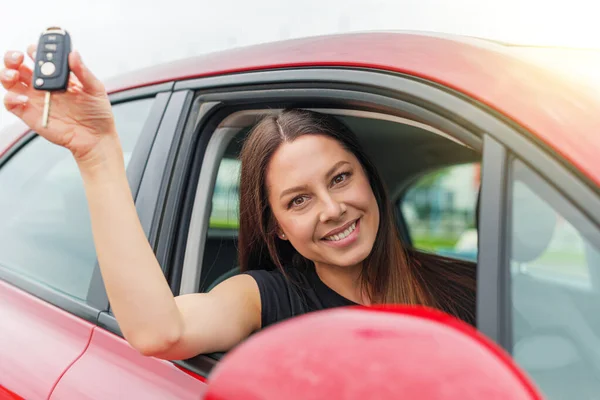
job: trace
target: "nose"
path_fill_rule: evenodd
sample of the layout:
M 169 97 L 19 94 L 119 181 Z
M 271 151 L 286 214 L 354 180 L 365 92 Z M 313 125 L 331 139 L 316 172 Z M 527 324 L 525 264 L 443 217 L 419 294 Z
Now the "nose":
M 340 219 L 342 215 L 346 212 L 346 207 L 344 203 L 335 199 L 335 198 L 328 194 L 323 199 L 323 208 L 320 214 L 320 220 L 322 223 L 333 220 L 334 221 Z

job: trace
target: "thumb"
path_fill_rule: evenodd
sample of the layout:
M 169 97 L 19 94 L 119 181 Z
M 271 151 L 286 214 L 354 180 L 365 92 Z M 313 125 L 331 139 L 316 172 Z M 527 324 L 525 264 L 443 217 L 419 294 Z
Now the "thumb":
M 70 69 L 75 75 L 83 86 L 83 90 L 91 94 L 96 94 L 105 92 L 104 86 L 88 68 L 84 64 L 81 57 L 80 53 L 78 51 L 74 51 L 69 54 L 69 65 Z

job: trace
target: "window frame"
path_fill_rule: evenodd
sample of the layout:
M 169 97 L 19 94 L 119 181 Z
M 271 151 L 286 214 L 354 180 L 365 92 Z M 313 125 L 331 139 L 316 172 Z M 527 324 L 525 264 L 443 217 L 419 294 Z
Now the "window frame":
M 510 272 L 511 243 L 512 239 L 510 222 L 512 209 L 510 200 L 512 195 L 510 188 L 513 157 L 536 175 L 576 210 L 580 212 L 596 229 L 600 229 L 600 198 L 597 191 L 589 186 L 586 180 L 579 176 L 552 152 L 545 150 L 543 146 L 527 137 L 528 133 L 516 127 L 508 135 L 488 140 L 491 153 L 502 162 L 501 171 L 497 171 L 497 183 L 504 188 L 494 207 L 485 206 L 493 194 L 488 195 L 486 203 L 482 194 L 480 218 L 489 220 L 488 226 L 493 226 L 495 216 L 486 217 L 486 213 L 494 212 L 500 218 L 496 223 L 498 236 L 497 249 L 498 258 L 495 267 L 495 275 L 500 278 L 495 288 L 489 287 L 481 290 L 489 290 L 492 294 L 481 311 L 494 315 L 489 317 L 490 331 L 492 327 L 498 342 L 510 355 L 513 351 L 512 334 L 512 290 Z
M 198 194 L 201 203 L 205 205 L 197 215 L 192 217 L 192 224 L 198 224 L 202 221 L 201 225 L 198 231 L 198 235 L 187 239 L 191 246 L 187 248 L 188 266 L 201 265 L 201 254 L 203 254 L 205 239 L 208 231 L 209 205 L 212 198 L 212 193 L 222 153 L 228 144 L 230 139 L 238 130 L 228 128 L 217 132 L 222 138 L 210 141 L 207 148 L 200 173 L 200 182 L 197 186 L 203 189 Z M 328 105 L 333 101 L 338 101 L 347 106 L 349 101 L 362 103 L 361 110 L 375 110 L 374 106 L 386 98 L 380 97 L 375 100 L 370 100 L 368 92 L 331 89 L 324 88 L 317 90 L 310 95 L 310 102 L 326 101 Z M 193 293 L 199 284 L 200 274 L 201 269 L 188 268 L 184 265 L 182 283 L 179 294 Z M 282 94 L 278 91 L 272 94 L 267 90 L 261 90 L 255 93 L 257 101 L 252 108 L 265 109 L 276 107 L 280 100 L 276 98 Z M 289 88 L 285 92 L 286 96 L 295 96 L 297 102 L 306 94 L 306 89 L 295 89 Z M 467 131 L 461 129 L 460 134 L 465 135 Z M 394 113 L 390 110 L 389 115 L 397 115 L 398 111 Z M 477 141 L 474 134 L 470 139 Z M 214 138 L 215 131 L 209 133 Z M 324 107 L 328 108 L 345 108 L 343 107 Z M 404 106 L 400 109 L 406 112 Z M 201 243 L 196 248 L 196 243 Z M 204 190 L 208 188 L 210 193 Z M 453 128 L 446 126 L 449 130 Z M 477 144 L 473 147 L 477 149 Z
M 315 102 L 330 105 L 334 102 L 361 104 L 361 109 L 387 113 L 404 117 L 408 114 L 417 121 L 434 121 L 444 132 L 453 131 L 456 139 L 466 141 L 476 149 L 481 149 L 481 141 L 472 130 L 473 126 L 468 124 L 458 125 L 429 103 L 430 99 L 417 100 L 413 97 L 390 96 L 388 83 L 367 89 L 356 81 L 356 74 L 366 77 L 369 85 L 373 87 L 373 78 L 381 78 L 387 81 L 401 82 L 409 86 L 418 86 L 411 91 L 419 93 L 419 88 L 425 87 L 435 91 L 434 95 L 426 91 L 426 95 L 444 97 L 449 101 L 456 100 L 455 96 L 437 88 L 429 86 L 410 78 L 386 75 L 377 72 L 334 70 L 315 70 L 256 72 L 223 77 L 208 78 L 176 83 L 175 87 L 183 90 L 192 89 L 198 90 L 182 142 L 182 157 L 177 157 L 175 170 L 180 171 L 179 177 L 174 176 L 173 180 L 187 179 L 189 189 L 179 185 L 180 191 L 170 191 L 167 200 L 171 197 L 185 202 L 177 221 L 163 219 L 159 242 L 166 237 L 172 241 L 162 246 L 175 250 L 170 258 L 161 260 L 170 265 L 182 264 L 187 243 L 204 243 L 209 222 L 210 212 L 204 212 L 202 240 L 188 237 L 190 224 L 199 223 L 199 219 L 189 220 L 201 172 L 206 172 L 209 165 L 214 173 L 209 173 L 208 183 L 216 178 L 220 157 L 212 156 L 208 164 L 203 167 L 210 139 L 221 120 L 236 110 L 251 108 L 282 107 L 309 101 L 313 109 Z M 177 361 L 184 367 L 206 377 L 219 358 L 219 355 L 200 355 L 191 360 Z M 175 295 L 185 293 L 180 284 L 183 270 L 179 267 L 172 271 L 170 277 L 171 287 Z M 204 201 L 208 204 L 212 197 L 206 195 Z M 339 72 L 343 73 L 342 85 L 339 81 Z M 462 100 L 456 109 L 465 107 Z M 197 249 L 197 257 L 203 253 Z M 420 103 L 427 106 L 416 106 Z M 469 104 L 477 113 L 476 108 Z
M 108 307 L 108 301 L 100 273 L 98 263 L 93 268 L 92 277 L 85 302 L 81 301 L 33 279 L 11 270 L 0 269 L 0 279 L 23 291 L 91 323 L 96 324 L 100 313 Z M 143 127 L 127 168 L 127 177 L 132 189 L 132 193 L 137 194 L 139 186 L 145 167 L 145 160 L 150 150 L 162 114 L 169 96 L 168 91 L 172 88 L 172 83 L 129 90 L 114 94 L 109 96 L 110 104 L 115 105 L 146 98 L 155 98 Z M 32 130 L 31 129 L 0 158 L 0 169 L 13 156 L 26 147 L 33 140 L 44 140 Z

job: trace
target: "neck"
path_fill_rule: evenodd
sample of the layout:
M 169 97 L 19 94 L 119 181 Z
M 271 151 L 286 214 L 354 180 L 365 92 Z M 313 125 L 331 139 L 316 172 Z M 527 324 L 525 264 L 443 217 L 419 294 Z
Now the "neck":
M 315 269 L 320 279 L 330 288 L 342 296 L 356 303 L 364 305 L 369 305 L 370 301 L 366 292 L 361 287 L 360 275 L 362 270 L 362 264 L 358 264 L 350 267 L 342 267 L 315 263 Z

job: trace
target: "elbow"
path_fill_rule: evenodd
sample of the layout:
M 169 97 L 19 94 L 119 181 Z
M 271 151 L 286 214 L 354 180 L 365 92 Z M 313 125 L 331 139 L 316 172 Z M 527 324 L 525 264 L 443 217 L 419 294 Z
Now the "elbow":
M 168 355 L 175 346 L 180 342 L 182 335 L 181 329 L 171 329 L 160 332 L 140 332 L 131 334 L 127 339 L 131 346 L 144 356 L 163 358 L 168 358 Z

